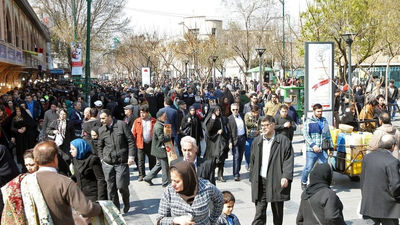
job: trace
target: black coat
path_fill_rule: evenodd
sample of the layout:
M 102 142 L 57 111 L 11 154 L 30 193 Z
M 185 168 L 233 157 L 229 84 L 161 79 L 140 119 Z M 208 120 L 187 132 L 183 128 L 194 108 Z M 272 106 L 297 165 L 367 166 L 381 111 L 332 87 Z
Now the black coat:
M 233 146 L 237 145 L 238 140 L 237 125 L 235 120 L 235 116 L 233 114 L 228 117 L 228 127 L 230 134 L 230 141 L 233 145 Z M 243 128 L 245 132 L 244 135 L 246 135 L 246 128 L 244 118 L 241 117 L 241 118 L 243 122 Z
M 271 148 L 267 174 L 268 183 L 266 189 L 267 202 L 271 202 L 286 201 L 290 200 L 291 181 L 293 180 L 294 158 L 294 154 L 290 140 L 286 136 L 278 134 L 274 138 Z M 259 135 L 254 140 L 251 147 L 250 168 L 250 176 L 252 200 L 255 203 L 259 197 L 259 184 L 262 183 L 260 174 L 260 170 L 262 163 L 263 141 L 263 136 Z M 289 181 L 288 187 L 281 189 L 281 179 L 286 177 Z
M 184 136 L 189 135 L 194 138 L 195 138 L 197 142 L 197 146 L 200 146 L 200 141 L 204 136 L 203 137 L 203 132 L 200 120 L 196 115 L 193 116 L 189 113 L 187 113 L 181 122 L 181 129 L 182 133 Z M 184 132 L 184 131 L 189 131 L 185 133 Z
M 360 214 L 375 218 L 400 218 L 400 175 L 399 171 L 400 167 L 400 163 L 398 159 L 394 158 L 387 150 L 378 149 L 378 150 L 370 153 L 364 156 L 362 165 L 361 182 L 360 184 L 362 197 Z
M 313 214 L 312 210 L 313 210 L 316 215 L 321 223 L 325 225 L 344 225 L 346 224 L 344 220 L 342 212 L 343 208 L 343 204 L 338 197 L 335 192 L 328 188 L 323 188 L 307 200 L 301 199 L 300 205 L 296 221 L 297 225 L 315 225 L 319 223 Z M 312 206 L 311 210 L 310 202 Z
M 128 163 L 128 156 L 134 156 L 137 150 L 134 138 L 132 132 L 128 129 L 127 125 L 124 121 L 118 120 L 114 120 L 112 127 L 109 128 L 108 126 L 104 125 L 99 129 L 98 147 L 97 149 L 99 157 L 107 163 L 112 165 L 124 163 Z
M 80 160 L 75 158 L 73 160 L 74 176 L 76 180 L 78 186 L 82 191 L 85 194 L 86 198 L 94 202 L 98 200 L 107 200 L 107 185 L 104 176 L 101 164 L 99 157 L 90 153 L 88 157 Z
M 213 160 L 208 160 L 201 158 L 197 158 L 197 173 L 198 177 L 205 179 L 209 181 L 213 184 L 216 185 L 215 180 L 215 166 Z
M 287 137 L 292 141 L 293 140 L 294 132 L 296 129 L 296 124 L 293 119 L 289 116 L 286 116 L 286 118 L 282 118 L 280 114 L 275 116 L 275 130 L 277 134 L 282 134 Z M 284 127 L 284 125 L 286 122 L 290 122 L 291 126 L 288 128 Z
M 228 122 L 226 117 L 219 116 L 215 120 L 211 118 L 205 121 L 206 133 L 207 134 L 206 139 L 206 146 L 207 146 L 204 157 L 211 160 L 219 159 L 221 161 L 227 158 L 227 154 L 229 150 L 228 144 L 230 137 L 227 125 Z M 217 133 L 220 129 L 224 130 L 222 134 Z

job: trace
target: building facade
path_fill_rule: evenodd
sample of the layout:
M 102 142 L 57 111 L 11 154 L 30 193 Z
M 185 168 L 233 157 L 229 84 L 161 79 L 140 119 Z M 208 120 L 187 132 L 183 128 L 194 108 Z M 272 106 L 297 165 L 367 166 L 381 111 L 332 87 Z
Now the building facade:
M 21 86 L 21 77 L 27 77 L 34 78 L 48 69 L 47 56 L 50 55 L 49 49 L 50 35 L 48 30 L 38 18 L 36 14 L 27 0 L 0 0 L 0 87 L 0 92 L 3 93 L 17 86 Z

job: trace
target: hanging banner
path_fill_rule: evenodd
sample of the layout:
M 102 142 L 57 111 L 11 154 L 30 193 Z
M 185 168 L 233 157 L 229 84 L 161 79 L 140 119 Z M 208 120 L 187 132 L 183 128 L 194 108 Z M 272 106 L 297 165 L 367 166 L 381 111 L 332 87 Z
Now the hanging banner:
M 329 124 L 333 125 L 333 116 L 334 102 L 333 85 L 332 81 L 334 77 L 334 42 L 306 42 L 305 45 L 305 84 L 305 109 L 309 118 L 313 113 L 312 106 L 318 103 L 323 106 L 323 116 L 327 119 Z
M 82 57 L 82 52 L 81 43 L 77 42 L 73 42 L 71 45 L 71 50 L 72 64 L 71 75 L 76 76 L 81 76 L 83 72 L 82 66 L 83 68 Z
M 150 68 L 148 67 L 143 67 L 142 70 L 142 86 L 147 85 L 145 84 L 149 85 L 151 84 Z

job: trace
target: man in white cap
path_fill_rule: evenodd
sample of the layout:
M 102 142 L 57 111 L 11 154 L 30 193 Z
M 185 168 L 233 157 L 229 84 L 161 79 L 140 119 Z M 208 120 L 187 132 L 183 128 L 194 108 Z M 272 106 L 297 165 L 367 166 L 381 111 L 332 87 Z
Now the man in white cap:
M 284 106 L 285 104 L 288 108 L 288 116 L 291 117 L 296 124 L 299 124 L 299 119 L 296 109 L 291 105 L 292 103 L 292 99 L 288 97 L 284 99 Z

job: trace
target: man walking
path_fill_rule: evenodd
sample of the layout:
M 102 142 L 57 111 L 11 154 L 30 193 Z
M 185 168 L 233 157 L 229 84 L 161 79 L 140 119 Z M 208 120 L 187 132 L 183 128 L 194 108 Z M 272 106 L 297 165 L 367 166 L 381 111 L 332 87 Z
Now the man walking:
M 234 102 L 231 106 L 231 110 L 232 114 L 228 118 L 228 128 L 231 133 L 231 138 L 229 142 L 229 147 L 232 151 L 233 157 L 233 173 L 235 181 L 240 181 L 240 169 L 245 149 L 246 139 L 246 131 L 244 121 L 239 114 L 239 104 Z
M 267 102 L 264 108 L 264 111 L 265 115 L 269 115 L 273 117 L 275 116 L 281 105 L 279 102 L 278 94 L 274 93 L 272 94 L 271 95 L 271 100 Z
M 124 205 L 123 212 L 127 213 L 130 207 L 129 196 L 129 184 L 130 180 L 129 171 L 129 167 L 134 161 L 134 157 L 136 149 L 134 139 L 132 133 L 128 128 L 126 123 L 121 120 L 115 120 L 112 116 L 111 111 L 107 109 L 103 109 L 100 113 L 100 120 L 103 125 L 99 130 L 98 147 L 98 153 L 102 163 L 103 170 L 107 184 L 108 197 L 116 206 L 119 210 L 120 204 L 118 194 L 118 189 L 121 194 Z
M 293 140 L 294 132 L 296 129 L 296 124 L 293 120 L 288 114 L 289 110 L 289 107 L 286 105 L 282 105 L 279 112 L 275 117 L 276 124 L 275 129 L 278 134 L 282 134 L 289 138 L 290 142 L 291 141 Z
M 49 109 L 45 112 L 44 117 L 42 128 L 42 133 L 41 131 L 42 136 L 42 140 L 46 140 L 47 138 L 47 133 L 46 135 L 47 128 L 53 121 L 58 119 L 59 117 L 59 115 L 57 111 L 57 102 L 53 101 L 52 103 L 51 101 L 50 109 Z
M 266 210 L 268 203 L 271 203 L 274 225 L 281 225 L 283 221 L 283 209 L 284 201 L 290 200 L 291 181 L 293 180 L 294 154 L 290 140 L 286 136 L 275 133 L 275 122 L 273 116 L 266 116 L 259 120 L 260 122 L 262 134 L 256 137 L 252 144 L 250 163 L 250 178 L 252 194 L 252 200 L 255 204 L 256 208 L 255 216 L 252 225 L 257 225 L 266 224 Z
M 307 120 L 304 125 L 303 131 L 303 135 L 305 140 L 306 146 L 306 164 L 302 173 L 301 184 L 301 188 L 304 190 L 307 186 L 308 175 L 316 162 L 318 160 L 319 163 L 327 163 L 328 155 L 326 149 L 322 149 L 322 142 L 328 143 L 328 141 L 331 148 L 333 146 L 331 137 L 329 129 L 329 125 L 326 119 L 322 115 L 322 104 L 315 104 L 313 107 L 313 115 L 311 118 L 307 118 Z
M 395 147 L 396 139 L 393 135 L 386 134 L 379 140 L 379 149 L 364 156 L 362 165 L 361 182 L 360 184 L 362 197 L 360 212 L 365 219 L 372 220 L 377 225 L 382 223 L 384 225 L 398 225 L 400 216 L 400 172 L 399 174 L 400 162 L 391 155 Z
M 149 162 L 149 169 L 152 169 L 156 163 L 156 158 L 151 155 L 151 151 L 153 131 L 154 126 L 156 122 L 156 118 L 150 117 L 149 112 L 149 108 L 146 104 L 140 107 L 140 117 L 135 120 L 132 130 L 133 135 L 136 141 L 136 145 L 138 149 L 137 153 L 138 157 L 138 167 L 139 175 L 138 182 L 143 181 L 145 174 L 145 156 L 147 155 Z
M 157 121 L 154 126 L 153 131 L 153 137 L 151 149 L 151 154 L 157 158 L 157 162 L 149 174 L 145 176 L 143 180 L 150 185 L 154 185 L 151 180 L 158 174 L 161 169 L 162 171 L 162 186 L 165 187 L 170 183 L 170 178 L 168 160 L 166 151 L 164 143 L 172 140 L 170 136 L 164 133 L 164 124 L 167 119 L 167 115 L 165 111 L 161 109 L 157 112 L 156 117 L 157 115 Z

